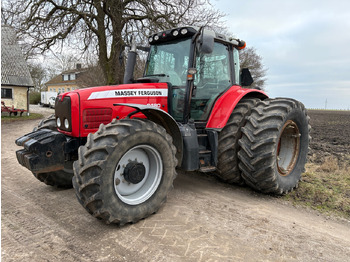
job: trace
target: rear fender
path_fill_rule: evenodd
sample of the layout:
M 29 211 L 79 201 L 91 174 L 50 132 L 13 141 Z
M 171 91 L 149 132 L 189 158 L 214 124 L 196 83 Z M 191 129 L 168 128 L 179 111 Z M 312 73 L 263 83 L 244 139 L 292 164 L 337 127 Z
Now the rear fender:
M 160 109 L 151 106 L 139 104 L 118 103 L 113 106 L 126 106 L 131 107 L 137 110 L 129 114 L 129 116 L 133 115 L 140 112 L 145 115 L 148 119 L 165 128 L 168 134 L 172 136 L 174 146 L 176 147 L 176 157 L 178 161 L 178 166 L 181 166 L 182 162 L 183 150 L 183 145 L 182 136 L 178 125 L 175 119 L 171 115 L 164 111 Z
M 231 114 L 239 101 L 247 97 L 264 99 L 268 98 L 267 94 L 260 90 L 254 89 L 246 89 L 239 86 L 233 86 L 226 92 L 222 96 L 218 98 L 214 105 L 207 123 L 206 128 L 213 129 L 221 130 L 226 124 Z

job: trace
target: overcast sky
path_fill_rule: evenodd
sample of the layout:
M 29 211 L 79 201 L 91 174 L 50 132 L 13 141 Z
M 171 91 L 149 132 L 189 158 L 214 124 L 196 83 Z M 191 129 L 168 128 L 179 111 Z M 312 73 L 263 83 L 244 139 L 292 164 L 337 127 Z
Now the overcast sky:
M 243 1 L 227 0 L 211 0 L 215 7 L 227 14 L 226 20 L 230 32 L 247 42 L 247 46 L 252 46 L 256 48 L 258 54 L 262 56 L 264 65 L 268 69 L 267 74 L 268 79 L 265 88 L 270 97 L 291 97 L 301 101 L 309 108 L 345 109 L 350 109 L 350 0 L 247 0 Z

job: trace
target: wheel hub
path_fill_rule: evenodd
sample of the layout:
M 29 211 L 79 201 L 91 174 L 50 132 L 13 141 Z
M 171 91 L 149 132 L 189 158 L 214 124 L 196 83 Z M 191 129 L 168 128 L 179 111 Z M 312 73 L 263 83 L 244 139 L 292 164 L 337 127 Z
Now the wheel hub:
M 132 162 L 128 163 L 124 170 L 124 172 L 123 174 L 126 181 L 133 184 L 137 184 L 143 180 L 145 176 L 146 172 L 145 166 L 141 163 L 135 162 L 137 161 L 130 161 Z
M 278 171 L 281 176 L 287 176 L 291 173 L 295 166 L 299 155 L 300 147 L 300 132 L 298 127 L 296 123 L 292 120 L 288 120 L 283 127 L 279 140 L 277 151 L 277 165 Z
M 163 172 L 163 168 L 162 159 L 157 149 L 148 145 L 137 145 L 128 150 L 119 160 L 116 166 L 114 176 L 114 189 L 120 200 L 129 205 L 137 205 L 144 202 L 152 196 L 160 184 Z

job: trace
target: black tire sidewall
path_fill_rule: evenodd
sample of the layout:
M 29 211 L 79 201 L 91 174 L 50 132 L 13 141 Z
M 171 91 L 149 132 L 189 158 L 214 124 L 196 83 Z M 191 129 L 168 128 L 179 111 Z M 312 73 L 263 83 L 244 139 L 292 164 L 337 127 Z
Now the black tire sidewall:
M 140 219 L 155 212 L 166 198 L 167 195 L 172 186 L 175 172 L 175 166 L 173 154 L 171 146 L 163 136 L 155 132 L 147 130 L 148 131 L 140 131 L 125 137 L 126 138 L 118 143 L 118 147 L 109 155 L 105 162 L 105 166 L 103 168 L 103 174 L 101 178 L 100 190 L 104 206 L 108 206 L 112 213 L 117 214 L 122 214 L 120 219 L 130 217 L 139 217 Z M 130 205 L 124 202 L 120 199 L 115 191 L 114 184 L 115 184 L 114 177 L 114 173 L 118 163 L 125 153 L 134 147 L 139 145 L 148 145 L 156 149 L 159 153 L 162 159 L 163 169 L 162 177 L 158 187 L 151 197 L 144 202 L 137 205 Z
M 308 122 L 304 112 L 300 107 L 293 108 L 289 113 L 287 113 L 283 122 L 281 122 L 279 137 L 280 137 L 283 130 L 282 129 L 285 124 L 288 120 L 292 120 L 297 126 L 299 130 L 300 135 L 300 147 L 298 157 L 295 165 L 292 171 L 286 176 L 282 176 L 278 171 L 277 162 L 277 158 L 275 165 L 275 172 L 277 181 L 280 186 L 284 191 L 288 191 L 295 187 L 301 177 L 301 173 L 303 173 L 305 164 L 307 159 L 307 155 L 309 143 L 309 139 Z M 277 143 L 275 147 L 275 154 L 277 157 L 277 150 L 279 138 L 278 137 Z

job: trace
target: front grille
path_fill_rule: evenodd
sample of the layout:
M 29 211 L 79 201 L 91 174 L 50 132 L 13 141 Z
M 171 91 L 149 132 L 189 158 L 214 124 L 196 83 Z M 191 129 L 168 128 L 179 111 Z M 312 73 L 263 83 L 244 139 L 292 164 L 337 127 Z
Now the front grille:
M 61 123 L 61 126 L 58 126 L 59 129 L 65 131 L 70 132 L 72 131 L 71 112 L 71 99 L 69 96 L 65 96 L 62 101 L 60 96 L 56 97 L 55 106 L 56 124 L 57 122 L 57 118 L 59 118 Z M 67 119 L 69 123 L 69 127 L 67 128 L 65 128 L 64 123 L 64 121 Z

